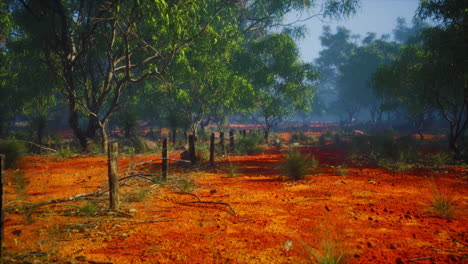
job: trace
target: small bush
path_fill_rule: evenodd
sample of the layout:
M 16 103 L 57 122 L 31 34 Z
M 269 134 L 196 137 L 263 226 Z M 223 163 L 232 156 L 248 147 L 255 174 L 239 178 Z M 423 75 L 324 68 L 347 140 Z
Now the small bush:
M 327 138 L 325 134 L 321 134 L 318 139 L 318 142 L 319 146 L 323 146 L 326 145 L 327 141 Z
M 86 204 L 79 208 L 79 214 L 85 216 L 89 216 L 94 215 L 97 213 L 98 209 L 96 203 L 91 202 L 87 202 Z
M 5 141 L 0 141 L 0 154 L 4 154 L 5 156 L 5 160 L 4 162 L 5 168 L 12 168 L 18 165 L 18 163 L 23 156 L 27 153 L 27 149 L 25 145 L 21 142 L 13 140 L 7 140 Z
M 291 137 L 291 143 L 298 143 L 305 142 L 309 142 L 312 138 L 306 135 L 302 132 L 298 133 L 300 134 L 293 134 Z
M 194 180 L 190 178 L 183 178 L 178 182 L 177 187 L 184 192 L 190 193 L 191 192 L 195 189 L 196 184 L 195 180 Z
M 196 144 L 195 148 L 197 155 L 201 161 L 208 161 L 210 156 L 210 146 L 206 144 Z M 215 155 L 220 155 L 217 153 L 215 153 Z M 216 148 L 215 149 L 216 151 Z
M 302 154 L 299 150 L 295 149 L 290 149 L 284 156 L 285 160 L 280 165 L 284 175 L 290 179 L 295 180 L 299 180 L 303 179 L 307 175 L 310 170 L 310 166 L 308 158 Z
M 320 247 L 318 250 L 312 249 L 310 251 L 314 258 L 315 258 L 314 263 L 319 264 L 338 264 L 347 263 L 349 259 L 349 254 L 348 252 L 339 241 L 332 239 L 325 239 L 320 242 Z
M 66 160 L 72 156 L 74 152 L 70 146 L 68 145 L 64 146 L 62 146 L 57 150 L 56 155 L 56 159 L 61 161 Z
M 449 153 L 443 152 L 438 152 L 440 153 L 436 153 L 431 156 L 432 164 L 434 167 L 438 168 L 443 167 L 452 162 L 452 157 Z
M 229 165 L 227 167 L 227 173 L 229 177 L 235 177 L 239 176 L 239 168 L 231 163 L 229 163 Z
M 445 219 L 448 219 L 453 217 L 455 213 L 456 209 L 455 201 L 453 197 L 449 196 L 448 194 L 437 189 L 436 189 L 432 191 L 431 200 L 429 211 L 436 214 Z
M 262 152 L 261 143 L 263 142 L 263 138 L 259 135 L 254 134 L 250 134 L 244 137 L 240 137 L 236 146 L 236 152 L 239 154 L 244 154 L 251 155 L 258 154 Z

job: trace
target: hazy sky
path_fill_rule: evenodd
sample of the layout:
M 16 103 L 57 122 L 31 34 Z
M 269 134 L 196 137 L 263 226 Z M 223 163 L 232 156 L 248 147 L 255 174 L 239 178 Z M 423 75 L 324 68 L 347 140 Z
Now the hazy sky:
M 364 37 L 368 31 L 377 33 L 378 37 L 383 34 L 390 34 L 392 37 L 392 31 L 395 27 L 397 17 L 404 17 L 410 25 L 411 21 L 419 4 L 419 0 L 361 0 L 361 6 L 357 14 L 352 17 L 342 21 L 322 21 L 317 18 L 313 18 L 301 24 L 305 24 L 307 28 L 308 32 L 305 38 L 298 43 L 303 61 L 310 62 L 316 59 L 321 48 L 319 36 L 322 34 L 322 26 L 329 25 L 334 33 L 337 26 L 343 26 L 351 30 L 352 34 L 359 34 Z M 295 21 L 296 13 L 288 16 L 287 21 Z M 307 17 L 305 14 L 303 18 Z

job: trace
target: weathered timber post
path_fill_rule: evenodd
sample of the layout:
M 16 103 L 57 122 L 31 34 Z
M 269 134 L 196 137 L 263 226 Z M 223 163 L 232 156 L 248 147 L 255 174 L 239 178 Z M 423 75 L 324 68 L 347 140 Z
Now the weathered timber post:
M 110 209 L 113 210 L 119 210 L 119 195 L 118 190 L 119 192 L 118 175 L 118 166 L 117 162 L 118 152 L 118 143 L 109 143 L 108 154 L 108 173 L 109 183 L 110 205 Z
M 210 165 L 212 166 L 216 165 L 214 163 L 214 156 L 215 140 L 215 134 L 213 133 L 211 134 L 210 143 L 210 156 L 209 161 L 210 159 Z
M 220 134 L 219 143 L 222 151 L 223 153 L 225 149 L 224 142 L 224 138 L 225 140 L 224 136 L 224 132 L 220 132 Z
M 189 135 L 188 137 L 189 141 L 189 145 L 190 159 L 192 165 L 195 165 L 196 163 L 196 158 L 195 141 L 195 136 L 193 135 Z
M 230 149 L 232 152 L 234 149 L 234 131 L 232 130 L 230 130 L 229 133 Z
M 165 180 L 167 180 L 168 162 L 167 157 L 167 138 L 165 138 L 163 139 L 162 154 L 162 178 Z
M 246 130 L 242 130 L 242 135 L 245 137 L 247 135 Z
M 4 254 L 3 250 L 4 234 L 4 199 L 3 188 L 4 182 L 3 178 L 4 178 L 3 172 L 5 156 L 6 155 L 0 154 L 0 263 L 2 264 L 4 263 L 3 258 Z
M 171 130 L 172 134 L 172 144 L 175 145 L 176 143 L 176 138 L 177 130 L 175 129 L 173 129 Z

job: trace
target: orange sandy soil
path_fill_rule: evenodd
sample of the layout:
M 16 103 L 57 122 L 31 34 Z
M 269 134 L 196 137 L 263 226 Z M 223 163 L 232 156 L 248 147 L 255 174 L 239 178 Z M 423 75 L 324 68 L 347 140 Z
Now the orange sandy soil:
M 195 192 L 201 200 L 228 203 L 234 211 L 224 204 L 194 203 L 196 197 L 182 193 L 171 186 L 155 185 L 137 178 L 127 181 L 120 191 L 122 198 L 121 215 L 107 211 L 107 194 L 94 199 L 100 209 L 95 215 L 80 215 L 78 209 L 90 201 L 73 201 L 40 207 L 31 215 L 19 209 L 8 211 L 5 217 L 5 247 L 7 263 L 255 263 L 310 263 L 313 259 L 310 248 L 320 251 L 321 241 L 338 240 L 337 245 L 345 249 L 350 258 L 350 263 L 466 263 L 468 235 L 468 220 L 467 216 L 468 186 L 466 169 L 449 167 L 433 171 L 421 170 L 395 174 L 379 168 L 347 166 L 345 176 L 338 176 L 337 166 L 347 163 L 342 151 L 328 147 L 309 147 L 300 150 L 314 154 L 320 160 L 320 167 L 303 181 L 293 182 L 280 179 L 277 167 L 282 155 L 278 150 L 269 149 L 263 154 L 252 156 L 232 156 L 231 163 L 239 168 L 240 176 L 229 177 L 226 169 L 228 162 L 225 158 L 217 163 L 217 168 L 200 168 L 190 171 L 179 169 L 171 165 L 170 181 L 188 177 L 196 181 Z M 36 203 L 93 191 L 107 184 L 107 163 L 105 157 L 77 157 L 64 161 L 55 161 L 46 157 L 26 157 L 21 168 L 26 185 L 22 191 L 18 190 L 17 171 L 6 170 L 6 205 L 12 207 L 25 201 Z M 448 220 L 436 217 L 428 211 L 431 191 L 436 187 L 454 196 L 458 207 L 455 218 Z M 120 158 L 119 163 L 121 176 L 128 170 L 129 158 Z M 132 164 L 151 159 L 157 156 L 139 156 L 132 159 Z M 145 167 L 145 171 L 160 171 L 160 165 L 155 163 Z M 144 199 L 136 199 L 139 189 L 149 192 Z M 178 158 L 178 153 L 172 153 L 171 157 Z

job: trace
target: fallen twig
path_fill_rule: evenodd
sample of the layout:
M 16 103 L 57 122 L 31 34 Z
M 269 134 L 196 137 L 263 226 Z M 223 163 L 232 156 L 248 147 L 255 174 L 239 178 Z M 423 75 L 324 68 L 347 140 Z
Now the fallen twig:
M 431 256 L 427 257 L 423 257 L 419 258 L 409 259 L 408 262 L 420 261 L 421 260 L 431 259 L 433 257 Z
M 438 223 L 430 223 L 433 224 L 440 226 L 444 231 L 446 231 L 453 240 L 467 247 L 468 247 L 468 244 L 462 241 L 457 238 L 450 232 L 445 227 Z
M 57 150 L 47 147 L 43 146 L 33 142 L 20 140 L 17 140 L 17 141 L 30 144 L 45 150 L 52 151 L 52 152 L 57 153 Z
M 190 202 L 178 203 L 184 205 L 199 203 L 208 204 L 218 204 L 228 206 L 231 211 L 232 215 L 236 215 L 236 211 L 234 209 L 230 204 L 223 202 L 207 201 L 192 201 L 194 202 Z

